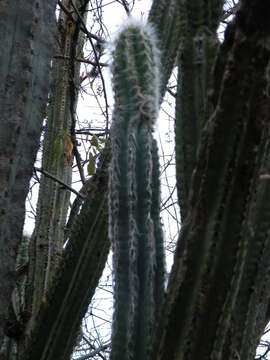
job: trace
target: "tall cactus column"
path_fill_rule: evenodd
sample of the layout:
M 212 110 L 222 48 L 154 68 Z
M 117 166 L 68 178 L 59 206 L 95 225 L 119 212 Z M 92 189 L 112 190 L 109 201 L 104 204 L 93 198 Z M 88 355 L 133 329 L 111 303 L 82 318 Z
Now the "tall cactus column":
M 208 100 L 208 94 L 211 84 L 211 71 L 218 47 L 217 30 L 222 11 L 224 0 L 218 0 L 212 1 L 193 0 L 179 3 L 179 21 L 180 35 L 179 33 L 180 44 L 178 60 L 178 78 L 176 108 L 175 134 L 176 138 L 176 168 L 178 197 L 180 206 L 182 222 L 187 215 L 188 201 L 188 196 L 190 188 L 192 173 L 196 163 L 196 155 L 202 129 L 213 110 L 212 106 Z
M 152 136 L 152 128 L 158 112 L 159 96 L 158 52 L 154 35 L 151 27 L 131 22 L 123 30 L 117 39 L 114 51 L 113 78 L 115 97 L 114 121 L 112 127 L 112 158 L 110 170 L 109 201 L 110 227 L 110 234 L 113 245 L 114 257 L 115 307 L 113 327 L 111 359 L 146 359 L 149 351 L 150 338 L 154 323 L 154 319 L 159 307 L 164 290 L 163 271 L 163 241 L 160 230 L 159 217 L 153 209 L 153 200 L 159 206 L 159 184 L 152 182 L 153 174 L 158 177 L 157 147 Z
M 77 55 L 81 53 L 84 42 L 84 35 L 81 33 L 75 35 L 76 23 L 72 23 L 64 11 L 60 11 L 58 25 L 59 29 L 58 36 L 58 41 L 59 45 L 57 49 L 58 53 L 63 55 L 64 59 L 54 59 L 52 75 L 52 84 L 49 104 L 47 110 L 47 115 L 46 128 L 43 143 L 43 150 L 42 169 L 62 180 L 65 184 L 70 185 L 72 176 L 72 160 L 68 159 L 68 155 L 65 151 L 66 144 L 70 144 L 70 130 L 72 122 L 72 115 L 70 110 L 71 94 L 71 89 L 78 86 L 79 79 L 80 63 L 75 64 L 74 75 L 71 80 L 70 68 L 73 57 L 72 52 L 75 47 Z M 30 250 L 30 266 L 29 277 L 32 281 L 28 284 L 33 284 L 33 288 L 27 290 L 28 296 L 29 308 L 32 308 L 33 316 L 38 313 L 41 301 L 51 284 L 52 278 L 56 270 L 62 255 L 64 236 L 64 228 L 66 220 L 70 196 L 70 192 L 62 187 L 57 183 L 42 174 L 40 182 L 37 216 L 34 233 L 32 235 Z M 72 9 L 71 0 L 66 0 L 62 3 L 69 9 Z M 82 1 L 78 0 L 74 4 L 79 7 Z M 77 99 L 74 99 L 76 104 Z
M 0 107 L 1 111 L 0 130 L 0 244 L 1 251 L 0 272 L 0 339 L 3 335 L 3 331 L 7 318 L 7 311 L 10 301 L 11 294 L 16 282 L 16 277 L 14 271 L 17 250 L 20 244 L 25 212 L 25 201 L 39 143 L 42 121 L 46 103 L 49 84 L 50 61 L 54 48 L 54 39 L 55 31 L 54 16 L 56 1 L 17 1 L 14 7 L 9 1 L 1 1 L 0 23 L 1 27 L 0 42 L 1 46 L 0 57 L 1 68 L 0 73 Z
M 268 168 L 268 155 L 265 140 L 269 138 L 269 69 L 270 49 L 269 45 L 270 31 L 269 24 L 264 21 L 259 29 L 256 24 L 263 20 L 266 13 L 270 14 L 270 6 L 261 6 L 261 2 L 254 1 L 254 6 L 250 8 L 250 1 L 243 1 L 232 26 L 226 30 L 224 42 L 217 56 L 217 66 L 224 64 L 222 74 L 216 68 L 214 83 L 219 84 L 213 91 L 216 106 L 214 111 L 202 133 L 198 150 L 197 163 L 190 187 L 190 200 L 186 219 L 181 230 L 181 236 L 176 249 L 173 268 L 169 279 L 168 292 L 163 308 L 162 318 L 158 326 L 155 350 L 151 360 L 193 360 L 198 358 L 204 360 L 254 359 L 256 344 L 252 338 L 259 338 L 258 329 L 262 330 L 264 324 L 266 306 L 265 301 L 268 297 L 269 275 L 265 274 L 270 264 L 264 262 L 269 250 L 269 234 L 267 225 L 269 210 L 261 201 L 269 199 L 267 188 L 258 188 L 262 166 Z
M 161 98 L 165 94 L 168 82 L 175 64 L 175 61 L 177 54 L 179 46 L 179 37 L 181 34 L 179 6 L 179 0 L 169 0 L 163 1 L 157 0 L 153 0 L 148 20 L 154 25 L 158 36 L 160 47 L 163 50 L 160 55 L 162 71 L 161 88 L 160 87 Z

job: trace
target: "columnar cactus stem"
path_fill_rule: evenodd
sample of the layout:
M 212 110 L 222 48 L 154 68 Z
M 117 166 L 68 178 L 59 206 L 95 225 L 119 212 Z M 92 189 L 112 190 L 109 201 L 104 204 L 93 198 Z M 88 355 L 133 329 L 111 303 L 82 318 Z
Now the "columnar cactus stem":
M 208 101 L 208 92 L 210 84 L 211 74 L 211 70 L 215 57 L 218 44 L 217 36 L 216 32 L 222 10 L 223 0 L 217 0 L 213 2 L 206 1 L 190 0 L 192 1 L 179 2 L 180 24 L 180 46 L 178 60 L 178 87 L 176 105 L 176 124 L 175 128 L 176 138 L 176 152 L 177 188 L 182 220 L 186 217 L 187 209 L 187 201 L 190 188 L 192 172 L 195 166 L 197 149 L 199 142 L 202 128 L 212 111 Z
M 161 99 L 165 93 L 167 84 L 171 74 L 173 68 L 175 64 L 175 59 L 178 51 L 179 45 L 179 39 L 181 27 L 179 21 L 180 21 L 178 0 L 154 0 L 150 12 L 149 17 L 149 21 L 155 26 L 161 47 L 163 50 L 160 55 L 162 68 L 161 89 Z
M 83 34 L 77 35 L 79 39 L 73 38 L 75 29 L 75 24 L 70 24 L 70 20 L 64 12 L 60 10 L 59 21 L 59 43 L 58 52 L 64 55 L 64 59 L 54 59 L 52 78 L 52 84 L 47 114 L 46 128 L 43 143 L 43 151 L 42 168 L 52 174 L 55 175 L 69 185 L 71 184 L 71 171 L 72 159 L 67 160 L 67 154 L 65 154 L 65 146 L 66 142 L 71 142 L 70 136 L 70 131 L 72 122 L 71 105 L 71 87 L 78 87 L 80 65 L 76 63 L 74 76 L 70 81 L 70 63 L 74 57 L 74 46 L 76 52 L 80 54 L 83 48 L 84 38 Z M 42 298 L 48 289 L 50 285 L 52 277 L 56 269 L 62 254 L 64 235 L 64 229 L 69 202 L 70 192 L 42 174 L 40 184 L 37 217 L 35 229 L 32 236 L 30 250 L 30 277 L 33 282 L 33 298 L 32 305 L 33 313 L 37 315 Z M 65 0 L 64 4 L 67 8 L 71 7 L 71 0 Z M 76 5 L 80 5 L 81 1 L 77 0 Z
M 0 76 L 0 107 L 1 111 L 0 132 L 0 246 L 2 255 L 0 265 L 0 337 L 2 337 L 7 315 L 7 311 L 12 291 L 16 281 L 16 276 L 14 272 L 16 253 L 20 243 L 25 213 L 25 201 L 38 147 L 49 84 L 50 59 L 54 50 L 54 37 L 55 31 L 54 16 L 56 0 L 49 1 L 17 1 L 15 6 L 11 6 L 10 1 L 1 1 L 0 23 L 2 30 L 0 36 L 1 52 L 0 61 L 1 65 Z
M 20 359 L 25 360 L 38 359 L 42 360 L 69 359 L 77 339 L 82 319 L 86 312 L 90 301 L 93 296 L 106 262 L 110 245 L 108 237 L 108 214 L 107 210 L 108 166 L 110 155 L 110 149 L 107 145 L 101 155 L 99 168 L 89 181 L 87 195 L 77 219 L 72 228 L 69 241 L 66 247 L 58 270 L 54 277 L 52 284 L 46 296 L 46 302 L 42 302 L 38 315 L 30 334 L 26 339 L 26 346 Z
M 248 221 L 246 235 L 248 243 L 246 257 L 248 260 L 245 264 L 242 278 L 226 341 L 230 346 L 226 346 L 226 352 L 222 355 L 226 358 L 233 357 L 237 348 L 240 358 L 249 359 L 254 358 L 254 351 L 265 328 L 269 320 L 269 282 L 270 278 L 267 264 L 269 263 L 270 249 L 269 226 L 270 204 L 270 182 L 260 178 L 257 185 L 257 189 L 253 191 L 252 206 Z M 266 131 L 266 145 L 264 151 L 260 173 L 269 173 L 270 167 L 270 152 L 269 131 Z
M 112 158 L 110 170 L 109 201 L 110 227 L 110 234 L 113 245 L 114 257 L 115 297 L 115 309 L 113 327 L 111 359 L 147 359 L 154 320 L 156 313 L 154 296 L 159 291 L 158 300 L 159 304 L 164 291 L 162 282 L 163 270 L 155 267 L 164 265 L 163 256 L 161 228 L 153 208 L 153 201 L 159 210 L 158 182 L 153 185 L 153 174 L 158 174 L 158 164 L 156 152 L 156 144 L 153 148 L 152 128 L 158 112 L 159 98 L 158 52 L 154 35 L 151 28 L 142 24 L 130 23 L 120 34 L 117 40 L 114 52 L 113 77 L 115 96 L 115 103 L 114 122 L 112 126 Z M 155 240 L 157 234 L 158 250 Z
M 152 359 L 166 360 L 171 359 L 183 360 L 204 359 L 253 359 L 255 348 L 250 332 L 258 338 L 258 330 L 263 328 L 265 322 L 267 286 L 269 285 L 269 262 L 265 261 L 269 251 L 269 234 L 267 221 L 269 214 L 269 206 L 262 206 L 262 195 L 266 201 L 269 197 L 267 186 L 258 196 L 256 190 L 260 176 L 263 155 L 267 150 L 265 144 L 269 129 L 269 60 L 270 56 L 269 37 L 269 24 L 265 22 L 261 28 L 256 27 L 259 19 L 264 19 L 264 11 L 270 12 L 269 4 L 263 8 L 260 2 L 255 2 L 254 8 L 250 7 L 250 2 L 242 0 L 240 13 L 236 16 L 233 33 L 226 33 L 224 43 L 218 55 L 218 65 L 225 52 L 226 58 L 223 75 L 216 93 L 217 105 L 202 134 L 198 151 L 197 164 L 192 178 L 188 214 L 182 228 L 182 234 L 175 253 L 175 260 L 168 287 L 168 294 L 164 303 L 163 316 L 158 327 L 156 345 Z M 255 335 L 253 332 L 254 322 L 256 326 Z
M 21 316 L 25 309 L 25 284 L 27 279 L 26 274 L 26 270 L 28 265 L 29 259 L 28 253 L 29 249 L 29 244 L 30 238 L 23 234 L 20 246 L 18 252 L 16 262 L 16 270 L 19 275 L 19 279 L 17 282 L 12 295 L 12 301 L 14 312 L 18 321 L 22 321 Z

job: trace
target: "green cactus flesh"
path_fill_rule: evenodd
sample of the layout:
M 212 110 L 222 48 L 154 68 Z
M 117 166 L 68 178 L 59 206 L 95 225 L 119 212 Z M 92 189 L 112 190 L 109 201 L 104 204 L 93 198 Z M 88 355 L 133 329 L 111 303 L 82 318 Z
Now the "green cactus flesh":
M 163 271 L 159 266 L 164 265 L 162 232 L 158 217 L 153 208 L 153 203 L 159 210 L 159 181 L 153 182 L 153 174 L 159 175 L 157 148 L 152 135 L 152 128 L 158 112 L 159 99 L 158 52 L 155 39 L 152 30 L 148 27 L 140 24 L 130 23 L 120 34 L 117 40 L 114 52 L 113 77 L 115 96 L 115 104 L 114 119 L 111 132 L 112 144 L 112 158 L 110 170 L 109 200 L 110 232 L 114 254 L 115 310 L 114 314 L 111 359 L 130 359 L 135 358 L 146 359 L 148 355 L 151 336 L 158 305 L 163 295 Z

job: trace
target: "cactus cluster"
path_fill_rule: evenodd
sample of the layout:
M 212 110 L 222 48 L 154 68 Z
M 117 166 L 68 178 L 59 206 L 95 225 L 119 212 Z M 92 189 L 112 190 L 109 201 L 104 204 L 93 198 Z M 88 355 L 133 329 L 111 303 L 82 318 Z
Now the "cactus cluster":
M 164 291 L 164 269 L 163 240 L 159 216 L 159 167 L 156 142 L 153 138 L 153 125 L 156 119 L 160 100 L 159 83 L 159 54 L 153 30 L 149 26 L 132 21 L 121 31 L 115 43 L 113 54 L 114 61 L 112 68 L 115 99 L 115 106 L 111 131 L 112 153 L 109 184 L 109 226 L 114 255 L 115 307 L 113 325 L 111 359 L 147 359 L 154 322 L 162 300 Z
M 203 37 L 198 37 L 199 27 L 194 32 L 189 42 L 185 42 L 194 24 L 198 24 L 199 9 L 195 11 L 195 6 L 204 2 L 190 1 L 183 3 L 182 15 L 189 31 L 184 32 L 180 42 L 182 53 L 179 59 L 179 76 L 176 113 L 176 153 L 178 182 L 188 178 L 186 191 L 178 192 L 184 220 L 174 259 L 174 265 L 169 280 L 166 300 L 163 307 L 163 316 L 158 326 L 153 355 L 149 359 L 158 360 L 177 359 L 254 359 L 257 344 L 268 319 L 266 309 L 269 297 L 266 290 L 270 285 L 263 257 L 269 254 L 269 235 L 265 231 L 265 218 L 269 219 L 269 208 L 267 202 L 270 188 L 258 181 L 260 174 L 268 168 L 269 149 L 265 142 L 269 137 L 269 51 L 261 43 L 263 36 L 259 29 L 252 35 L 256 41 L 250 41 L 251 35 L 243 32 L 242 18 L 253 18 L 247 1 L 243 10 L 247 13 L 236 16 L 235 21 L 226 29 L 224 41 L 218 52 L 211 82 L 207 80 L 207 63 L 214 62 L 211 47 L 207 48 L 208 35 L 217 34 L 209 24 Z M 203 128 L 203 112 L 209 106 L 216 107 Z M 199 106 L 200 97 L 205 99 L 205 106 Z M 201 77 L 207 87 L 199 87 Z M 213 14 L 220 9 L 212 4 Z M 186 168 L 194 161 L 193 168 Z M 209 17 L 203 22 L 208 25 Z M 218 24 L 213 18 L 211 24 Z M 204 56 L 200 56 L 201 51 L 205 51 Z M 208 91 L 211 99 L 206 98 Z M 192 126 L 200 131 L 192 130 Z

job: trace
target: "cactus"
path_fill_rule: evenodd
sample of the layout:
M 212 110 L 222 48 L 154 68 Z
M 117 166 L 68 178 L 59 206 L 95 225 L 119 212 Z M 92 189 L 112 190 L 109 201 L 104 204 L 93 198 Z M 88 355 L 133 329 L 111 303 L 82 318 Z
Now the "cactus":
M 40 1 L 21 1 L 16 1 L 16 6 L 11 6 L 9 1 L 1 2 L 0 24 L 2 30 L 0 36 L 1 51 L 0 60 L 1 65 L 0 74 L 0 107 L 1 111 L 0 132 L 0 230 L 0 245 L 2 257 L 0 263 L 0 338 L 2 337 L 7 313 L 6 312 L 16 280 L 14 273 L 16 254 L 21 239 L 25 213 L 25 200 L 27 195 L 29 182 L 32 175 L 34 163 L 39 144 L 42 123 L 48 94 L 49 83 L 48 75 L 50 67 L 50 61 L 54 51 L 54 36 L 56 31 L 54 16 L 56 1 L 52 0 L 46 2 Z
M 104 156 L 104 161 L 100 161 L 101 167 L 90 181 L 90 189 L 71 234 L 69 242 L 66 248 L 57 273 L 53 277 L 53 284 L 50 288 L 28 333 L 25 344 L 25 349 L 21 349 L 22 359 L 30 359 L 43 358 L 47 360 L 69 356 L 76 339 L 77 330 L 93 294 L 99 278 L 104 267 L 109 248 L 109 242 L 107 236 L 107 213 L 104 200 L 107 189 L 107 166 L 110 148 L 108 147 Z M 159 219 L 158 203 L 159 203 L 158 179 L 154 179 L 156 184 L 153 188 L 153 201 L 152 205 L 153 221 L 157 223 Z M 160 225 L 157 225 L 154 229 L 158 243 L 157 247 L 158 251 L 156 263 L 163 265 L 163 255 L 162 234 Z M 155 280 L 155 294 L 159 293 L 159 298 L 162 299 L 164 270 L 158 265 Z M 161 300 L 156 300 L 156 314 L 159 308 Z M 96 213 L 96 207 L 101 210 L 97 220 Z M 157 166 L 153 172 L 153 179 L 158 170 Z M 89 273 L 91 278 L 91 284 L 89 284 Z M 153 158 L 157 158 L 153 151 Z M 154 148 L 154 141 L 152 142 Z
M 153 181 L 153 177 L 159 175 L 157 149 L 152 136 L 153 126 L 158 113 L 159 100 L 159 54 L 153 30 L 148 26 L 130 21 L 118 36 L 113 54 L 114 60 L 112 69 L 115 98 L 114 118 L 111 132 L 112 150 L 112 157 L 110 169 L 109 192 L 109 217 L 110 237 L 112 242 L 114 255 L 115 307 L 113 325 L 111 359 L 146 359 L 149 354 L 150 341 L 157 312 L 164 293 L 163 274 L 163 247 L 159 216 L 155 211 L 154 206 L 159 210 L 159 184 L 158 180 Z
M 160 87 L 161 99 L 165 93 L 168 81 L 171 75 L 173 68 L 175 65 L 175 61 L 179 46 L 179 39 L 181 27 L 180 24 L 180 16 L 179 9 L 178 0 L 154 0 L 150 11 L 149 18 L 150 23 L 154 25 L 159 39 L 160 45 L 163 50 L 160 54 L 160 59 L 162 71 L 161 80 L 161 89 Z
M 17 341 L 22 335 L 25 328 L 25 322 L 27 315 L 27 311 L 25 308 L 25 286 L 27 279 L 26 275 L 29 262 L 28 254 L 29 242 L 30 238 L 26 235 L 23 235 L 19 248 L 16 260 L 16 272 L 18 277 L 16 283 L 16 285 L 13 291 L 11 299 L 11 304 L 9 308 L 9 317 L 5 329 L 5 334 L 6 334 L 0 347 L 0 359 L 2 354 L 6 360 L 12 360 L 18 358 L 18 346 Z
M 29 264 L 29 258 L 28 254 L 29 248 L 29 243 L 30 239 L 27 235 L 23 235 L 18 252 L 16 262 L 16 271 L 19 277 L 12 295 L 12 303 L 14 312 L 18 321 L 24 321 L 21 318 L 22 314 L 25 310 L 25 287 L 27 278 L 26 276 L 27 268 Z
M 256 350 L 256 345 L 266 323 L 267 307 L 269 296 L 269 272 L 267 275 L 270 238 L 266 219 L 269 219 L 269 186 L 260 184 L 259 175 L 264 167 L 269 167 L 269 118 L 269 69 L 270 47 L 264 45 L 265 31 L 269 31 L 268 24 L 259 29 L 255 25 L 265 11 L 269 14 L 270 9 L 269 4 L 265 8 L 255 1 L 253 8 L 248 1 L 243 1 L 239 12 L 232 26 L 226 31 L 225 38 L 217 57 L 213 90 L 215 103 L 215 110 L 201 131 L 196 163 L 190 185 L 187 212 L 180 235 L 163 310 L 163 317 L 158 326 L 156 341 L 151 359 L 165 360 L 170 359 L 252 359 Z
M 112 160 L 110 170 L 110 234 L 114 249 L 116 307 L 113 326 L 112 359 L 165 359 L 186 360 L 253 359 L 256 343 L 269 317 L 269 257 L 270 253 L 269 220 L 269 131 L 269 22 L 270 6 L 268 2 L 242 0 L 238 15 L 226 33 L 225 40 L 219 52 L 213 73 L 213 85 L 208 78 L 215 48 L 209 41 L 214 39 L 221 1 L 174 1 L 154 0 L 150 18 L 157 23 L 157 30 L 163 49 L 161 60 L 165 75 L 161 81 L 156 77 L 155 40 L 152 44 L 152 31 L 148 28 L 134 23 L 125 28 L 118 38 L 115 49 L 114 76 L 116 99 L 112 132 Z M 90 181 L 90 190 L 74 225 L 57 272 L 48 270 L 54 276 L 29 332 L 15 344 L 17 332 L 4 339 L 0 330 L 2 348 L 0 358 L 41 359 L 47 360 L 68 358 L 77 335 L 77 328 L 98 281 L 108 252 L 106 195 L 107 185 L 107 157 Z M 159 219 L 159 192 L 157 150 L 152 135 L 153 124 L 160 101 L 157 84 L 161 82 L 162 95 L 172 66 L 177 46 L 174 40 L 180 28 L 182 32 L 180 42 L 182 54 L 190 54 L 191 65 L 179 57 L 180 68 L 176 127 L 183 130 L 177 140 L 177 159 L 178 183 L 182 177 L 188 179 L 186 188 L 180 194 L 184 221 L 169 282 L 168 293 L 163 303 L 152 354 L 149 350 L 153 331 L 163 298 L 164 266 L 162 235 Z M 20 166 L 18 154 L 26 137 L 21 135 L 15 157 L 11 148 L 16 142 L 17 132 L 9 145 L 5 137 L 9 126 L 18 125 L 17 117 L 10 122 L 0 121 L 3 132 L 0 145 L 1 165 L 4 169 L 0 197 L 0 238 L 3 251 L 1 272 L 5 274 L 6 254 L 13 256 L 19 239 L 14 241 L 12 227 L 15 221 L 21 222 L 22 217 L 13 216 L 11 206 L 17 205 L 15 195 L 25 188 L 25 178 L 19 185 L 16 177 L 26 165 L 25 158 Z M 14 280 L 3 282 L 1 278 L 0 317 L 5 320 L 3 305 Z M 4 0 L 0 21 L 12 28 L 13 11 Z M 192 141 L 191 156 L 183 159 L 194 164 L 188 168 L 178 162 L 182 146 L 188 145 Z M 21 76 L 29 76 L 18 67 L 7 67 L 8 78 L 22 80 Z M 12 35 L 25 38 L 26 59 L 29 55 L 31 32 L 17 32 Z M 26 96 L 28 125 L 33 123 L 30 112 L 39 101 L 34 102 Z M 33 8 L 29 1 L 18 1 L 16 8 L 28 10 Z M 196 135 L 180 123 L 189 119 L 196 121 L 185 125 L 196 127 Z M 43 35 L 33 39 L 38 51 L 42 45 Z M 3 70 L 9 62 L 4 48 Z M 204 121 L 214 106 L 215 110 L 204 126 Z M 15 296 L 15 312 L 20 316 L 17 298 Z M 57 155 L 52 163 L 55 168 L 60 159 Z M 34 74 L 39 67 L 39 61 L 35 59 Z M 17 27 L 22 27 L 21 19 L 17 17 Z M 22 83 L 28 89 L 29 84 L 24 77 Z M 56 150 L 60 143 L 57 137 L 54 141 Z M 27 154 L 33 145 L 26 144 Z M 39 88 L 39 80 L 31 82 Z M 14 114 L 18 114 L 16 98 Z M 3 114 L 10 114 L 4 105 Z M 210 88 L 211 98 L 206 97 Z M 32 160 L 27 156 L 27 165 Z M 176 30 L 181 16 L 182 22 Z
M 71 111 L 71 95 L 73 88 L 78 88 L 79 78 L 80 64 L 77 62 L 74 70 L 74 76 L 72 78 L 70 68 L 72 60 L 76 55 L 81 53 L 84 42 L 84 37 L 81 32 L 77 33 L 74 39 L 75 26 L 72 27 L 72 32 L 70 32 L 70 18 L 62 11 L 60 11 L 59 20 L 59 42 L 58 53 L 63 54 L 63 59 L 54 59 L 52 74 L 52 83 L 47 112 L 45 135 L 43 141 L 43 146 L 42 169 L 57 177 L 67 184 L 71 184 L 72 161 L 67 161 L 65 154 L 65 143 L 70 140 L 71 136 L 70 131 L 72 126 L 72 119 L 74 115 L 70 112 L 75 111 L 77 96 L 75 93 L 73 99 L 76 103 L 72 105 L 74 109 Z M 53 276 L 61 259 L 64 239 L 64 230 L 69 203 L 70 195 L 69 190 L 61 188 L 61 185 L 42 174 L 40 182 L 39 197 L 37 211 L 37 216 L 35 228 L 32 236 L 30 248 L 30 276 L 32 284 L 32 289 L 28 289 L 29 295 L 29 302 L 33 303 L 28 305 L 33 308 L 33 315 L 37 314 L 42 298 L 48 289 Z M 72 8 L 70 0 L 65 0 L 62 5 Z M 81 4 L 81 1 L 77 0 L 75 4 L 78 8 Z
M 42 360 L 69 359 L 78 336 L 78 332 L 84 315 L 93 296 L 107 259 L 110 245 L 108 237 L 108 215 L 106 203 L 107 199 L 109 151 L 110 147 L 106 147 L 101 155 L 98 171 L 88 181 L 88 187 L 87 196 L 71 231 L 70 237 L 57 272 L 53 278 L 52 284 L 46 295 L 46 301 L 41 304 L 39 312 L 35 319 L 21 356 L 22 360 L 38 359 Z
M 202 1 L 190 0 L 192 1 L 179 2 L 180 26 L 178 66 L 178 89 L 176 103 L 176 115 L 175 128 L 177 188 L 182 220 L 183 221 L 187 215 L 188 201 L 188 196 L 190 188 L 192 172 L 196 164 L 196 155 L 197 149 L 200 139 L 201 131 L 213 110 L 213 108 L 208 100 L 208 94 L 211 84 L 211 71 L 215 58 L 218 45 L 218 41 L 216 32 L 218 27 L 224 0 L 217 0 L 206 4 Z

